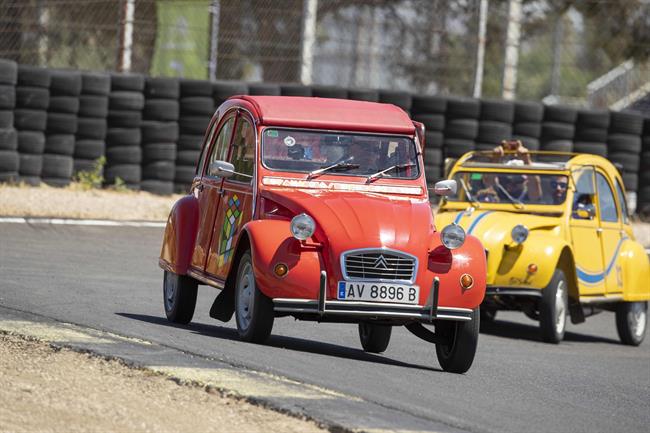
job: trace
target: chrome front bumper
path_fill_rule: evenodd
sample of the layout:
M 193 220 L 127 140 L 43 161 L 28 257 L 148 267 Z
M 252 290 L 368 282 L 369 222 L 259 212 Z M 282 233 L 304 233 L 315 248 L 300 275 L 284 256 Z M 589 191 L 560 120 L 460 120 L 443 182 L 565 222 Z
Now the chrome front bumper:
M 321 317 L 336 316 L 344 316 L 358 318 L 381 319 L 405 319 L 428 323 L 439 320 L 471 321 L 472 310 L 466 308 L 438 307 L 439 278 L 435 277 L 431 289 L 429 298 L 425 306 L 405 304 L 330 300 L 326 300 L 326 284 L 327 278 L 326 273 L 322 270 L 320 284 L 319 299 L 279 298 L 273 298 L 275 312 L 283 313 L 317 315 Z

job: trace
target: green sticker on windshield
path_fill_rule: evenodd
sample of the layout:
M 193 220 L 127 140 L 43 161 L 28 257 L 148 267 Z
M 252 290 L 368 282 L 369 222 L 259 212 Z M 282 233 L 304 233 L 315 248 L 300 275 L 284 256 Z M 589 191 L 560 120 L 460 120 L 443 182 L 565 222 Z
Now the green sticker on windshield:
M 266 134 L 268 137 L 277 138 L 278 136 L 278 131 L 276 130 L 268 130 L 267 129 Z
M 481 180 L 482 176 L 482 174 L 480 173 L 472 173 L 470 177 L 471 180 Z

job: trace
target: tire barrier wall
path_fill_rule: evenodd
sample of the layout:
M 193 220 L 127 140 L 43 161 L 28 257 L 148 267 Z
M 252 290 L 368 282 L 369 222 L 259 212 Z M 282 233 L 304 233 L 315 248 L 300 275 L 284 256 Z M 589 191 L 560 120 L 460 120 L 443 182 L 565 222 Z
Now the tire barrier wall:
M 415 95 L 406 92 L 370 89 L 348 89 L 334 86 L 190 80 L 170 78 L 149 78 L 136 74 L 106 74 L 86 72 L 48 70 L 0 59 L 0 182 L 22 181 L 36 185 L 43 179 L 50 184 L 61 185 L 69 182 L 71 171 L 89 170 L 99 156 L 106 156 L 104 175 L 106 185 L 113 185 L 119 177 L 128 187 L 160 194 L 187 191 L 193 178 L 204 134 L 214 110 L 230 96 L 239 94 L 301 96 L 310 96 L 384 102 L 397 105 L 426 126 L 425 172 L 429 182 L 433 183 L 443 175 L 445 158 L 458 156 L 473 149 L 490 149 L 506 138 L 521 139 L 529 149 L 568 151 L 601 155 L 616 163 L 621 170 L 626 189 L 638 197 L 637 210 L 650 215 L 650 121 L 637 113 L 579 109 L 563 106 L 545 106 L 536 102 Z

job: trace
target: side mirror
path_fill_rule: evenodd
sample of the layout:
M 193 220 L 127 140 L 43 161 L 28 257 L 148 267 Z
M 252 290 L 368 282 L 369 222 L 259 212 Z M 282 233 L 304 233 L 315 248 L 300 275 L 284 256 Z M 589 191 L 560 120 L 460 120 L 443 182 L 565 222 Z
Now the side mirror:
M 219 161 L 214 162 L 209 165 L 208 172 L 209 175 L 218 177 L 227 178 L 231 177 L 234 173 L 234 165 L 225 161 Z
M 574 217 L 578 219 L 585 219 L 590 220 L 594 218 L 596 214 L 595 206 L 592 204 L 584 204 L 580 203 L 577 208 L 574 212 Z
M 456 194 L 457 190 L 457 182 L 454 180 L 443 180 L 438 182 L 434 186 L 434 194 L 441 196 L 446 196 Z

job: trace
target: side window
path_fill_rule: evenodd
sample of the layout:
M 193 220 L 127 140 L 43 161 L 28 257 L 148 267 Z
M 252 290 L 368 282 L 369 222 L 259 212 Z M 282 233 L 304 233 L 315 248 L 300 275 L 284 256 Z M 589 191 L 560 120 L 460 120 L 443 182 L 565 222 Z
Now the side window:
M 618 218 L 616 205 L 613 193 L 605 177 L 601 173 L 597 173 L 597 186 L 599 206 L 601 214 L 601 220 L 607 222 L 617 222 Z
M 232 116 L 223 123 L 210 154 L 208 161 L 208 168 L 211 163 L 221 160 L 223 161 L 227 159 L 228 148 L 232 134 L 234 123 L 235 118 L 236 117 Z
M 622 211 L 623 220 L 625 224 L 629 224 L 628 213 L 627 204 L 625 196 L 623 193 L 623 190 L 618 180 L 616 180 L 616 190 L 620 205 L 621 205 Z
M 203 166 L 209 150 L 209 147 L 217 130 L 218 122 L 215 121 L 212 125 L 207 139 L 201 148 L 201 152 L 198 164 L 196 170 L 197 174 Z
M 255 162 L 255 135 L 252 124 L 245 117 L 240 117 L 236 129 L 232 145 L 232 151 L 230 161 L 234 166 L 236 172 L 248 175 L 253 177 Z M 248 183 L 252 181 L 251 177 L 243 176 L 236 174 L 230 178 L 234 181 Z
M 595 191 L 594 180 L 594 171 L 592 167 L 583 167 L 572 174 L 576 187 L 572 209 L 574 218 L 585 219 L 578 216 L 579 215 L 574 212 L 589 207 L 595 212 L 593 208 Z

